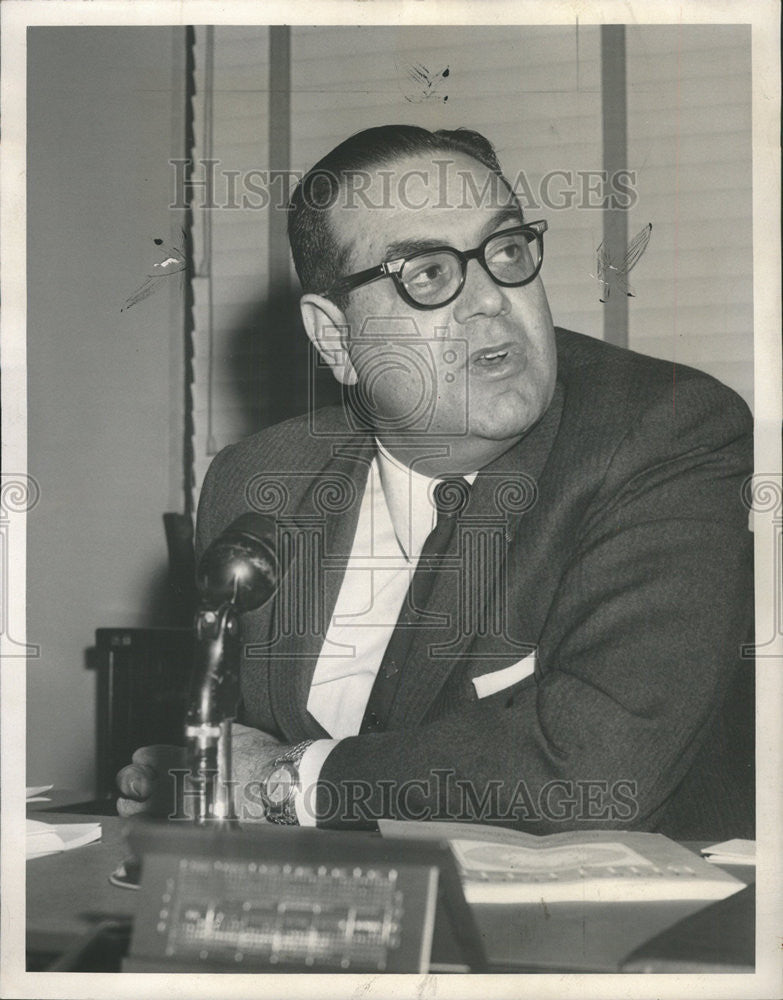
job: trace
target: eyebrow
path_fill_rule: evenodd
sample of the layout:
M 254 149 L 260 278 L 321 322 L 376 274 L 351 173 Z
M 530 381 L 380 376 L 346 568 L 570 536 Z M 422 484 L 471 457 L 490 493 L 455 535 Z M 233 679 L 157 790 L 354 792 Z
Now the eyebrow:
M 427 239 L 406 239 L 389 243 L 384 250 L 383 260 L 388 261 L 410 256 L 416 253 L 444 246 L 443 240 Z M 508 222 L 514 222 L 520 225 L 524 224 L 521 209 L 510 206 L 499 210 L 490 217 L 480 231 L 478 241 L 478 245 L 503 223 Z

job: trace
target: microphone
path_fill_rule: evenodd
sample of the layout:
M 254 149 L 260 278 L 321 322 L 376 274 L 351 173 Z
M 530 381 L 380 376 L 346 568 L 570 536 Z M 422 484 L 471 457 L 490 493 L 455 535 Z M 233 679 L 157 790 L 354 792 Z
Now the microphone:
M 259 513 L 249 512 L 240 516 L 212 541 L 199 562 L 197 573 L 197 586 L 202 598 L 202 604 L 215 607 L 230 601 L 240 613 L 256 609 L 268 601 L 277 589 L 281 575 L 276 550 L 276 521 Z
M 196 648 L 185 731 L 193 792 L 196 798 L 194 819 L 198 826 L 216 818 L 232 826 L 237 820 L 233 799 L 231 775 L 231 723 L 235 716 L 239 699 L 240 631 L 240 615 L 266 603 L 276 591 L 281 576 L 275 545 L 277 529 L 274 519 L 250 511 L 235 519 L 207 548 L 199 562 L 196 583 L 202 598 L 195 622 Z

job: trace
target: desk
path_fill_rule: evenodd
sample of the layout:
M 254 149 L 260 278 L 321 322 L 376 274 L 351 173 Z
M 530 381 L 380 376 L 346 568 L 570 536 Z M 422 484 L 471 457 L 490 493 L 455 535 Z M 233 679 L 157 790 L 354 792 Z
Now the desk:
M 89 936 L 99 923 L 109 919 L 130 919 L 135 916 L 138 892 L 120 889 L 109 883 L 108 876 L 127 856 L 128 850 L 123 837 L 124 820 L 117 816 L 97 816 L 60 812 L 56 814 L 36 811 L 36 818 L 66 823 L 98 821 L 102 824 L 102 839 L 81 848 L 28 861 L 26 866 L 27 886 L 27 918 L 28 952 L 53 958 L 70 949 Z
M 709 904 L 698 901 L 679 901 L 662 903 L 558 904 L 527 906 L 473 906 L 492 972 L 546 971 L 595 972 L 618 972 L 623 959 L 641 944 Z M 129 920 L 135 915 L 140 893 L 112 886 L 107 877 L 129 853 L 123 838 L 124 820 L 116 816 L 93 816 L 38 810 L 36 816 L 64 822 L 84 822 L 94 818 L 102 823 L 103 840 L 62 854 L 35 859 L 27 863 L 27 913 L 28 953 L 37 960 L 37 968 L 87 939 L 100 923 L 109 919 Z M 756 877 L 753 869 L 730 868 L 731 872 L 748 884 Z

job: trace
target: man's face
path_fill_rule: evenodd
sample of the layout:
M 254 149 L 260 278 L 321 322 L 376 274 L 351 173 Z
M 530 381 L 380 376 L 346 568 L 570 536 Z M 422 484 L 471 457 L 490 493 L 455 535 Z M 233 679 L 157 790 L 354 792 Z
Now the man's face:
M 551 401 L 556 373 L 554 328 L 540 276 L 521 288 L 497 285 L 476 259 L 467 263 L 465 285 L 455 300 L 433 310 L 420 310 L 404 301 L 388 276 L 351 291 L 345 316 L 350 328 L 348 352 L 382 439 L 404 435 L 405 428 L 427 439 L 447 443 L 454 471 L 479 467 L 507 449 L 541 417 Z M 520 213 L 504 184 L 486 167 L 469 156 L 444 154 L 436 159 L 450 160 L 447 168 L 426 156 L 406 157 L 384 168 L 385 175 L 376 174 L 363 194 L 344 199 L 332 211 L 330 221 L 339 245 L 351 248 L 349 274 L 439 243 L 463 251 L 474 249 L 492 233 L 520 224 Z

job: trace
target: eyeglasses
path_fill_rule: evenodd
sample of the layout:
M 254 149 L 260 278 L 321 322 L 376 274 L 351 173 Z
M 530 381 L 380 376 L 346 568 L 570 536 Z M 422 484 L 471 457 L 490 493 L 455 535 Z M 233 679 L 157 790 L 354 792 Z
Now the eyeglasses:
M 413 307 L 424 310 L 438 308 L 451 302 L 459 295 L 465 283 L 467 263 L 475 258 L 497 285 L 505 287 L 520 287 L 532 282 L 539 273 L 543 259 L 543 235 L 549 226 L 542 220 L 493 233 L 474 250 L 462 251 L 446 246 L 423 250 L 409 256 L 393 260 L 340 279 L 325 295 L 332 296 L 349 292 L 360 286 L 385 277 L 392 277 L 399 295 Z

